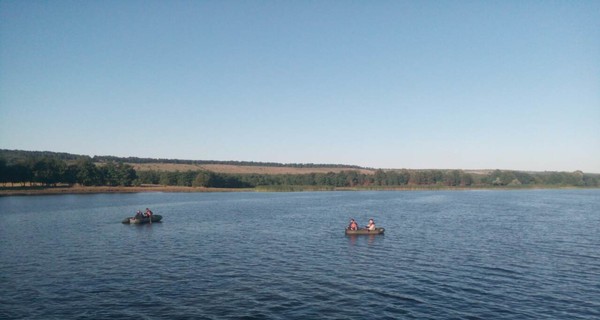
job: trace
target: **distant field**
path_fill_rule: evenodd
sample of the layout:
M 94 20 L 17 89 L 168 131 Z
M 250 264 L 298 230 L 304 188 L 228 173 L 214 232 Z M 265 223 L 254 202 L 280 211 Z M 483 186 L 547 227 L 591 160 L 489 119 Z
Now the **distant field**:
M 366 174 L 373 174 L 375 170 L 345 168 L 325 167 L 307 168 L 285 167 L 253 166 L 228 165 L 222 164 L 213 164 L 199 165 L 181 164 L 159 163 L 147 163 L 139 164 L 135 163 L 129 165 L 132 165 L 136 171 L 147 171 L 151 170 L 160 171 L 169 171 L 171 172 L 178 171 L 182 172 L 192 170 L 190 171 L 205 170 L 220 173 L 243 174 L 250 174 L 254 173 L 259 174 L 298 174 L 321 173 L 325 173 L 332 172 L 337 173 L 341 171 L 356 170 Z
M 152 171 L 150 170 L 159 171 L 164 171 L 171 172 L 178 171 L 182 172 L 186 171 L 190 171 L 207 170 L 198 165 L 182 164 L 160 163 L 128 163 L 137 171 Z

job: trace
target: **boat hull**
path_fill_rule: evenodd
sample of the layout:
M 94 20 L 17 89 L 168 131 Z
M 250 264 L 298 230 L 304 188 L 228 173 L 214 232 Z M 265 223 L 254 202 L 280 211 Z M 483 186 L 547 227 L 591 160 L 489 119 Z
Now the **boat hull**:
M 384 234 L 385 229 L 383 228 L 376 228 L 375 230 L 371 231 L 370 231 L 366 229 L 352 230 L 346 229 L 345 232 L 346 235 L 373 235 Z
M 121 222 L 124 224 L 140 224 L 153 223 L 160 222 L 163 216 L 159 215 L 152 215 L 151 219 L 149 218 L 141 218 L 130 217 L 126 218 Z

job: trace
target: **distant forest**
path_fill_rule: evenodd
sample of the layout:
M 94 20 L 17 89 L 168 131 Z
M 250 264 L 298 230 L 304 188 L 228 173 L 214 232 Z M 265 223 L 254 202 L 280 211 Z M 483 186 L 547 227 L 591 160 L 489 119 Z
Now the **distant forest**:
M 337 168 L 360 169 L 368 169 L 356 165 L 334 164 L 316 164 L 310 163 L 306 164 L 298 163 L 285 164 L 272 162 L 235 161 L 203 160 L 187 160 L 173 159 L 151 158 L 126 157 L 104 156 L 96 156 L 92 157 L 81 155 L 43 151 L 32 151 L 12 150 L 0 149 L 0 159 L 4 159 L 9 163 L 15 163 L 37 158 L 51 158 L 66 161 L 73 161 L 83 159 L 88 159 L 95 163 L 104 163 L 115 162 L 140 164 L 149 163 L 178 164 L 200 165 L 209 164 L 219 164 L 245 166 L 283 167 L 304 168 Z
M 53 186 L 61 184 L 91 186 L 126 186 L 150 184 L 156 185 L 225 188 L 241 188 L 301 186 L 340 188 L 358 188 L 362 187 L 373 188 L 449 187 L 480 188 L 503 187 L 600 187 L 600 174 L 590 174 L 579 171 L 573 172 L 530 172 L 497 170 L 484 174 L 471 173 L 461 170 L 375 170 L 373 174 L 362 173 L 357 169 L 365 169 L 358 166 L 323 164 L 289 164 L 254 162 L 173 160 L 138 158 L 123 158 L 107 156 L 93 157 L 63 153 L 9 150 L 0 150 L 0 183 L 21 186 L 34 185 Z M 154 170 L 138 171 L 134 170 L 130 163 L 226 164 L 245 166 L 257 166 L 319 168 L 343 168 L 347 169 L 340 172 L 297 174 L 227 174 L 201 170 L 178 172 L 158 171 Z

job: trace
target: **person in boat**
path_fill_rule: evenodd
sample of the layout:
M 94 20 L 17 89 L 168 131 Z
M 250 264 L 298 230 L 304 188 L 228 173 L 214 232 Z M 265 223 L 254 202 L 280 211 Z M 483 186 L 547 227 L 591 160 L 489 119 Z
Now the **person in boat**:
M 348 228 L 350 230 L 358 230 L 358 224 L 354 219 L 350 219 L 350 222 Z
M 148 208 L 146 208 L 145 215 L 145 217 L 151 218 L 153 214 L 153 212 Z
M 366 227 L 367 230 L 372 231 L 376 230 L 376 227 L 373 219 L 369 219 L 369 222 L 367 226 Z
M 139 210 L 137 210 L 135 217 L 135 219 L 142 219 L 143 217 L 143 215 L 141 211 Z

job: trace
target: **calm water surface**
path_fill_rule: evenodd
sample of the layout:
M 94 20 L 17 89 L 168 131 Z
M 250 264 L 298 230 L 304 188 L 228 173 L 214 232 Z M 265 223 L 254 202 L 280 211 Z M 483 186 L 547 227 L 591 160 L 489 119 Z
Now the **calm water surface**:
M 250 193 L 165 193 L 0 197 L 0 319 L 404 319 L 600 319 L 600 190 L 544 190 L 536 191 Z M 344 236 L 343 229 L 351 216 L 364 225 L 372 216 L 378 225 L 387 228 L 384 236 Z M 164 216 L 162 223 L 140 226 L 120 224 L 121 219 L 147 207 Z

